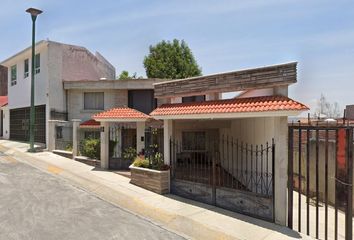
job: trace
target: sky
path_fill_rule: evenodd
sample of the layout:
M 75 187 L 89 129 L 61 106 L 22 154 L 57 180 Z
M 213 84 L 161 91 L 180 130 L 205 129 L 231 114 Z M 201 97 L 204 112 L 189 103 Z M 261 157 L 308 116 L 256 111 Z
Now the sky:
M 298 83 L 289 87 L 289 96 L 306 104 L 314 110 L 322 92 L 330 102 L 338 102 L 342 110 L 347 104 L 354 104 L 354 0 L 349 0 L 236 0 L 232 1 L 224 0 L 100 0 L 0 0 L 0 62 L 27 47 L 31 45 L 31 19 L 25 11 L 28 7 L 37 7 L 45 12 L 37 18 L 37 40 L 45 39 L 83 46 L 93 52 L 98 51 L 116 67 L 117 75 L 124 69 L 145 77 L 143 62 L 144 56 L 148 54 L 149 46 L 163 40 L 184 39 L 192 50 L 194 55 L 204 74 L 208 74 L 296 61 L 298 62 Z

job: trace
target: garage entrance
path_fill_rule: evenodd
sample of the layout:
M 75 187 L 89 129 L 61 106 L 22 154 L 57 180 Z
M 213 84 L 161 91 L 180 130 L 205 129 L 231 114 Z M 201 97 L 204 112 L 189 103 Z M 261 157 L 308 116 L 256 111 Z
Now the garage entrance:
M 29 133 L 30 111 L 30 107 L 22 108 L 10 109 L 10 139 L 18 141 L 29 141 Z M 35 142 L 42 143 L 46 143 L 46 105 L 40 105 L 35 107 Z
M 171 141 L 171 192 L 177 195 L 237 212 L 270 221 L 274 221 L 274 152 L 275 146 L 274 142 L 261 145 L 251 145 L 227 136 L 207 140 L 201 131 L 193 138 L 187 139 L 191 134 L 182 137 L 182 142 L 175 140 Z

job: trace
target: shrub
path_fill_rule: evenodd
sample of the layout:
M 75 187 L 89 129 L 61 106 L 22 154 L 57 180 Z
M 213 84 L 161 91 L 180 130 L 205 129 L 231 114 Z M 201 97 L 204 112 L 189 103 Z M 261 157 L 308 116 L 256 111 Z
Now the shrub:
M 137 156 L 137 152 L 135 148 L 130 147 L 125 149 L 124 148 L 123 154 L 123 158 L 130 161 L 131 163 Z
M 70 143 L 68 143 L 65 148 L 65 152 L 66 151 L 72 152 L 73 150 L 73 145 Z
M 84 156 L 94 159 L 99 159 L 100 157 L 100 140 L 98 139 L 92 139 L 88 138 L 90 139 L 85 139 L 81 141 L 81 154 Z
M 149 168 L 150 164 L 149 165 L 149 160 L 148 160 L 144 158 L 136 157 L 136 158 L 133 163 L 133 166 L 137 167 L 148 168 Z
M 155 154 L 150 156 L 151 168 L 154 169 L 160 170 L 163 165 L 164 165 L 163 155 L 161 153 L 157 152 Z

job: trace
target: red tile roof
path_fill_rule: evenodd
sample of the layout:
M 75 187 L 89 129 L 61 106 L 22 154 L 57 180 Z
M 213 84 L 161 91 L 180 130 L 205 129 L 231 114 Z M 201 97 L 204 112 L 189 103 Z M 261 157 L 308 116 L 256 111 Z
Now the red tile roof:
M 281 96 L 262 96 L 264 97 L 241 98 L 221 100 L 210 101 L 200 102 L 184 103 L 172 104 L 165 104 L 159 107 L 149 114 L 153 116 L 179 115 L 200 114 L 228 113 L 262 112 L 283 111 L 302 111 L 310 109 L 306 106 L 287 97 Z
M 0 96 L 0 107 L 2 107 L 8 104 L 8 96 Z
M 95 121 L 94 119 L 90 119 L 90 120 L 85 121 L 81 123 L 80 122 L 80 127 L 87 128 L 95 128 L 100 127 L 100 122 Z
M 126 107 L 123 107 L 119 108 L 114 108 L 97 114 L 92 117 L 94 119 L 100 121 L 98 120 L 110 119 L 125 120 L 123 119 L 132 120 L 146 120 L 150 118 L 150 116 L 143 113 L 134 109 L 133 109 Z

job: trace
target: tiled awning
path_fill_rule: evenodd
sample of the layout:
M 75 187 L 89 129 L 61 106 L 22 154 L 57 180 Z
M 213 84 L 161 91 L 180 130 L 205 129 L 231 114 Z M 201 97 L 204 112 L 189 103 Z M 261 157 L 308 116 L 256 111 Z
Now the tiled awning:
M 123 107 L 119 108 L 114 108 L 97 114 L 91 117 L 95 120 L 99 122 L 140 122 L 145 121 L 152 117 L 150 117 L 150 116 L 134 109 L 126 107 Z
M 85 121 L 81 123 L 80 124 L 80 128 L 100 128 L 100 122 L 95 121 L 94 119 L 90 119 L 90 120 Z
M 303 111 L 309 110 L 309 108 L 303 104 L 283 96 L 262 96 L 264 97 L 241 98 L 230 99 L 200 102 L 169 104 L 164 104 L 153 111 L 150 115 L 157 119 L 180 119 L 225 118 L 251 117 L 260 116 L 284 116 L 297 115 Z

